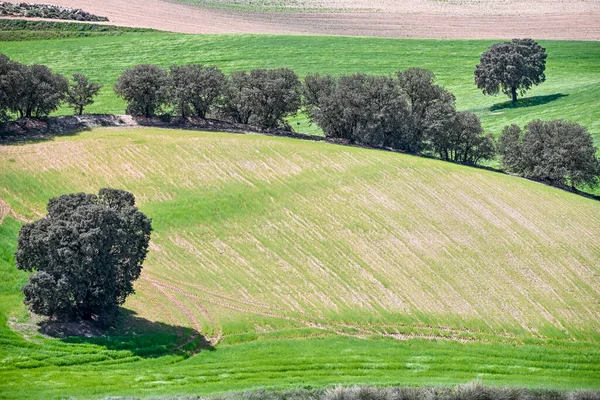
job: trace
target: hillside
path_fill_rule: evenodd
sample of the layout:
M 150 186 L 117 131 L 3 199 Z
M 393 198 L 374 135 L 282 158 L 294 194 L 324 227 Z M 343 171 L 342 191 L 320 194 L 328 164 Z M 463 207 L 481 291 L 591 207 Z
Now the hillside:
M 484 127 L 497 136 L 505 124 L 516 123 L 523 125 L 535 118 L 549 119 L 560 118 L 573 120 L 587 127 L 600 144 L 600 63 L 600 42 L 567 42 L 545 41 L 540 43 L 547 48 L 547 81 L 531 90 L 514 108 L 506 96 L 484 96 L 473 83 L 473 72 L 481 54 L 494 41 L 424 40 L 410 40 L 363 38 L 244 35 L 179 35 L 160 33 L 123 34 L 120 36 L 14 42 L 0 42 L 0 51 L 23 63 L 39 63 L 49 65 L 54 71 L 66 74 L 84 73 L 104 85 L 96 103 L 88 108 L 89 112 L 122 114 L 125 108 L 124 103 L 115 96 L 113 89 L 118 77 L 125 69 L 140 63 L 154 63 L 166 67 L 172 64 L 199 63 L 218 66 L 226 72 L 256 68 L 291 67 L 301 76 L 311 72 L 338 74 L 359 72 L 385 74 L 412 67 L 428 68 L 436 73 L 438 82 L 456 95 L 458 109 L 474 112 L 481 117 Z M 292 121 L 295 130 L 307 133 L 319 133 L 315 126 L 310 126 L 305 116 L 301 115 Z M 63 109 L 64 114 L 73 110 Z
M 414 326 L 425 335 L 447 327 L 449 336 L 488 334 L 520 339 L 530 337 L 573 338 L 596 340 L 600 296 L 597 235 L 600 230 L 599 203 L 510 176 L 405 155 L 260 136 L 160 130 L 101 130 L 45 143 L 0 148 L 2 199 L 20 214 L 30 219 L 42 214 L 47 198 L 66 192 L 82 191 L 93 192 L 104 186 L 126 188 L 136 194 L 142 210 L 154 218 L 153 246 L 137 296 L 128 305 L 142 316 L 189 326 L 214 335 L 279 329 L 283 327 L 321 326 L 362 336 L 374 333 L 411 334 Z
M 380 151 L 266 136 L 151 129 L 100 129 L 46 142 L 0 147 L 0 203 L 4 222 L 0 227 L 1 310 L 0 388 L 13 397 L 83 395 L 185 393 L 206 393 L 260 386 L 283 387 L 340 383 L 454 383 L 480 378 L 487 382 L 558 388 L 598 387 L 600 300 L 598 233 L 600 229 L 600 203 L 523 179 L 439 161 Z M 153 243 L 136 293 L 125 305 L 144 335 L 64 343 L 32 334 L 18 293 L 26 275 L 15 272 L 12 259 L 19 222 L 42 216 L 48 197 L 75 191 L 94 192 L 107 185 L 133 191 L 142 210 L 154 219 Z M 186 360 L 176 346 L 196 352 L 199 332 L 217 347 L 215 352 L 203 352 Z

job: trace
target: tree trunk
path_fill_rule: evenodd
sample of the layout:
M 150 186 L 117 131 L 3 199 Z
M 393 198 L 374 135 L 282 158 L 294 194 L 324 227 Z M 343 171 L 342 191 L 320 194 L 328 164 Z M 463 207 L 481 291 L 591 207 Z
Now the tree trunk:
M 80 117 L 83 113 L 83 106 L 79 106 L 78 114 Z
M 512 99 L 512 103 L 515 104 L 517 103 L 517 89 L 516 87 L 512 87 L 511 89 Z

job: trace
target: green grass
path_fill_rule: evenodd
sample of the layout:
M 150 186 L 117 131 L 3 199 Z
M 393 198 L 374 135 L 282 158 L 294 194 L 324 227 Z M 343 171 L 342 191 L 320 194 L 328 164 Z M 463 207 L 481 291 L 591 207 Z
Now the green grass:
M 600 203 L 536 183 L 501 174 L 413 156 L 276 137 L 152 129 L 100 129 L 44 142 L 0 147 L 0 197 L 14 212 L 0 227 L 0 397 L 19 398 L 103 397 L 109 395 L 203 394 L 260 388 L 320 387 L 337 384 L 415 385 L 452 384 L 481 379 L 485 384 L 565 389 L 600 388 L 599 280 L 597 233 L 600 229 Z M 135 293 L 124 306 L 129 310 L 108 338 L 55 340 L 33 333 L 19 290 L 27 276 L 14 268 L 13 255 L 21 219 L 39 217 L 49 197 L 76 191 L 95 192 L 106 185 L 133 191 L 141 209 L 154 219 L 153 244 Z M 200 338 L 182 347 L 195 330 L 210 338 L 221 337 L 214 351 L 193 352 Z
M 156 32 L 150 29 L 121 27 L 108 25 L 91 24 L 81 23 L 69 23 L 46 21 L 38 21 L 7 19 L 0 19 L 0 42 L 7 41 L 22 41 L 71 38 L 84 37 L 111 36 L 115 36 L 124 34 Z
M 541 41 L 548 51 L 546 82 L 530 91 L 520 104 L 528 107 L 510 107 L 507 96 L 484 96 L 473 84 L 473 72 L 482 52 L 495 41 L 487 40 L 435 40 L 300 36 L 234 35 L 192 35 L 157 33 L 145 33 L 105 37 L 0 43 L 0 51 L 21 62 L 47 64 L 55 71 L 67 74 L 84 73 L 105 85 L 96 103 L 87 110 L 96 113 L 124 113 L 124 104 L 114 95 L 113 86 L 122 71 L 138 63 L 153 63 L 164 66 L 194 62 L 220 66 L 226 72 L 256 68 L 291 67 L 303 76 L 311 72 L 338 74 L 358 72 L 388 74 L 411 67 L 428 68 L 435 72 L 440 83 L 456 95 L 459 109 L 473 111 L 480 116 L 486 129 L 498 135 L 505 124 L 516 123 L 522 125 L 536 118 L 547 119 L 562 118 L 575 121 L 587 127 L 599 144 L 600 137 L 600 42 Z M 319 133 L 316 127 L 308 125 L 307 117 L 301 116 L 292 121 L 298 132 Z

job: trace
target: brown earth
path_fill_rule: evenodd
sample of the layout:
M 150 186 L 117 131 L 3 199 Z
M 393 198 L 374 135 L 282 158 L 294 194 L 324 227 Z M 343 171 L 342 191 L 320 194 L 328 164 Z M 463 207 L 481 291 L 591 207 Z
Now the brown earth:
M 495 38 L 531 37 L 537 39 L 600 40 L 600 0 L 573 0 L 568 2 L 555 0 L 447 0 L 443 1 L 427 0 L 384 1 L 366 0 L 309 0 L 302 3 L 306 10 L 302 12 L 275 12 L 249 11 L 195 6 L 161 0 L 49 0 L 53 4 L 83 9 L 94 14 L 107 16 L 114 25 L 149 28 L 184 33 L 256 33 L 279 34 L 311 34 L 425 38 Z M 341 12 L 322 12 L 328 9 L 339 9 Z

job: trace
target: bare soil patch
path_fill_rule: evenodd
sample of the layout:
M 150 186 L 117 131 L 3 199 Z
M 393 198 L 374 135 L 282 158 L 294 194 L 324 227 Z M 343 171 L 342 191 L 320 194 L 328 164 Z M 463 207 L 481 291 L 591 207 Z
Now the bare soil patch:
M 213 33 L 303 34 L 427 38 L 495 38 L 532 37 L 537 39 L 600 40 L 600 0 L 576 0 L 567 2 L 554 0 L 450 0 L 446 1 L 424 0 L 391 1 L 357 0 L 331 0 L 302 2 L 305 12 L 274 12 L 219 8 L 184 4 L 162 0 L 130 0 L 126 2 L 118 0 L 52 0 L 53 4 L 69 7 L 81 8 L 89 12 L 107 16 L 114 25 L 148 28 L 177 32 L 202 34 Z M 318 10 L 343 10 L 339 12 L 322 12 Z

